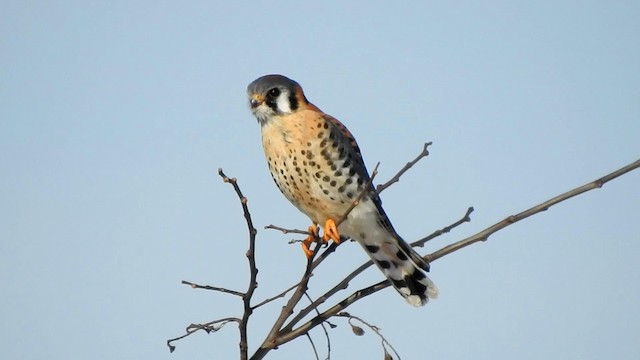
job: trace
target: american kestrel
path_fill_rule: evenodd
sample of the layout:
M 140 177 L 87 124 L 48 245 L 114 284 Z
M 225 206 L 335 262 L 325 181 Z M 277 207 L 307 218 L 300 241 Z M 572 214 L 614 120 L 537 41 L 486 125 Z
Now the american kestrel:
M 247 89 L 251 110 L 261 126 L 262 143 L 270 172 L 278 188 L 291 203 L 310 218 L 313 224 L 310 230 L 315 231 L 317 224 L 324 224 L 324 240 L 340 241 L 340 235 L 357 241 L 400 294 L 413 306 L 420 306 L 437 297 L 438 291 L 435 285 L 424 273 L 429 270 L 429 264 L 397 234 L 381 205 L 381 201 L 370 182 L 370 177 L 355 139 L 343 124 L 308 101 L 298 83 L 282 75 L 267 75 L 254 80 Z M 337 228 L 335 222 L 341 218 L 367 185 L 371 188 Z M 311 236 L 302 244 L 305 255 L 310 256 L 309 246 L 313 240 Z

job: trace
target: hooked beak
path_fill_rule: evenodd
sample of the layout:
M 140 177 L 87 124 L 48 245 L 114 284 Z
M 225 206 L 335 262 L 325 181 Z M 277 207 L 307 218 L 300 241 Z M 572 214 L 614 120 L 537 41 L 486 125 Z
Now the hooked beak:
M 264 104 L 264 99 L 261 95 L 257 94 L 252 94 L 250 97 L 250 105 L 252 109 L 254 109 L 261 105 L 263 102 Z

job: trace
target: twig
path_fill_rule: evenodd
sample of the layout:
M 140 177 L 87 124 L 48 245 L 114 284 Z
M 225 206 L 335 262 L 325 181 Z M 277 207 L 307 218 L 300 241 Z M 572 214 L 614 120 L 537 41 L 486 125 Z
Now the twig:
M 331 349 L 331 343 L 329 335 L 324 323 L 320 324 L 320 325 L 323 330 L 327 343 L 327 356 L 325 360 L 329 360 L 330 359 Z M 309 296 L 307 292 L 305 292 L 305 296 L 309 301 L 311 304 L 312 300 L 310 296 Z M 335 325 L 334 325 L 327 321 L 327 322 L 330 326 L 335 327 Z M 316 313 L 319 315 L 319 311 L 315 308 Z
M 300 283 L 296 283 L 282 292 L 272 297 L 266 299 L 256 305 L 252 306 L 254 310 L 270 302 L 283 297 L 290 291 L 294 289 L 299 286 Z M 309 275 L 313 277 L 313 274 Z
M 428 147 L 433 144 L 432 142 L 428 142 L 424 144 L 422 152 L 415 158 L 407 163 L 399 172 L 388 181 L 386 183 L 378 185 L 376 188 L 376 192 L 380 193 L 393 184 L 399 181 L 400 177 L 413 166 L 419 161 L 423 158 L 429 155 Z
M 479 241 L 485 241 L 494 233 L 506 227 L 540 212 L 548 210 L 551 207 L 559 203 L 588 191 L 600 188 L 606 183 L 624 174 L 640 167 L 640 159 L 636 161 L 602 177 L 584 185 L 566 192 L 542 203 L 532 207 L 515 215 L 510 216 L 478 233 L 467 238 L 445 247 L 425 257 L 426 261 L 433 261 Z
M 266 226 L 265 225 L 264 229 L 269 229 L 281 231 L 284 234 L 294 233 L 297 234 L 308 235 L 308 231 L 307 230 L 293 229 L 289 229 L 277 226 L 271 224 Z
M 315 356 L 316 360 L 319 360 L 319 356 L 315 345 L 309 333 L 308 333 L 306 334 L 305 334 L 311 345 Z
M 453 228 L 457 227 L 466 222 L 470 222 L 471 220 L 470 216 L 474 209 L 473 207 L 469 207 L 466 212 L 464 216 L 459 220 L 452 224 L 441 229 L 435 231 L 431 234 L 410 244 L 413 247 L 423 247 L 425 243 L 437 237 L 450 232 Z
M 218 174 L 222 177 L 223 181 L 231 184 L 240 200 L 249 233 L 249 248 L 246 254 L 248 260 L 250 271 L 250 277 L 247 291 L 242 297 L 244 310 L 242 319 L 239 324 L 240 338 L 239 346 L 240 350 L 240 359 L 244 360 L 248 359 L 248 352 L 247 329 L 249 318 L 252 313 L 252 309 L 250 303 L 254 292 L 257 286 L 256 280 L 258 271 L 255 260 L 255 242 L 257 231 L 253 225 L 252 219 L 247 204 L 247 199 L 242 193 L 235 178 L 228 178 L 220 167 Z
M 242 297 L 246 294 L 244 293 L 233 290 L 228 289 L 219 287 L 215 287 L 207 285 L 201 285 L 187 281 L 183 280 L 182 279 L 181 284 L 189 285 L 191 287 L 195 289 L 202 289 L 207 290 L 216 291 Z
M 384 348 L 385 353 L 387 352 L 386 347 L 388 346 L 393 352 L 398 360 L 402 360 L 401 359 L 398 353 L 392 345 L 384 336 L 380 331 L 378 327 L 370 324 L 359 317 L 350 314 L 346 312 L 341 312 L 335 316 L 341 317 L 345 317 L 349 319 L 348 321 L 352 328 L 356 326 L 352 323 L 352 319 L 358 321 L 373 331 L 378 335 L 382 342 L 383 350 Z M 354 330 L 355 333 L 358 330 Z M 362 334 L 356 334 L 358 336 Z
M 174 352 L 175 347 L 172 342 L 185 338 L 200 330 L 203 330 L 209 333 L 217 331 L 221 329 L 226 323 L 231 322 L 235 322 L 240 323 L 241 319 L 234 317 L 228 317 L 209 322 L 204 324 L 191 324 L 187 327 L 184 335 L 171 339 L 167 340 L 167 345 L 169 348 L 170 352 Z

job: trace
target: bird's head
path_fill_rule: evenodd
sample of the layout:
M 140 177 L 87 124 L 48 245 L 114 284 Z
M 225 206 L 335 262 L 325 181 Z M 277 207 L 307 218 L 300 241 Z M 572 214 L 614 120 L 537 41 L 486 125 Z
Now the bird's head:
M 255 80 L 248 85 L 247 92 L 252 113 L 253 113 L 262 126 L 275 117 L 291 114 L 308 104 L 301 87 L 297 82 L 281 75 L 265 75 Z

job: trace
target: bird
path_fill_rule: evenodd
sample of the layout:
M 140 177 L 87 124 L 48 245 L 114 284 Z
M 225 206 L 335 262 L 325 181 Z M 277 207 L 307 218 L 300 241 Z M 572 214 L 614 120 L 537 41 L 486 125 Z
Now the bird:
M 308 259 L 313 253 L 308 246 L 314 241 L 318 224 L 324 225 L 323 242 L 331 240 L 339 244 L 342 239 L 350 238 L 358 242 L 400 295 L 411 305 L 419 307 L 438 296 L 438 289 L 425 273 L 429 271 L 429 263 L 398 235 L 382 207 L 381 199 L 373 187 L 359 147 L 350 131 L 337 119 L 325 113 L 308 101 L 301 86 L 295 81 L 282 75 L 272 74 L 259 77 L 248 85 L 247 94 L 251 111 L 260 125 L 262 144 L 269 171 L 280 192 L 298 209 L 311 219 L 310 236 L 302 242 L 303 250 Z M 336 224 L 353 204 L 357 204 L 341 223 Z

